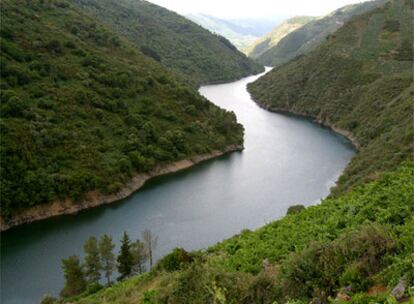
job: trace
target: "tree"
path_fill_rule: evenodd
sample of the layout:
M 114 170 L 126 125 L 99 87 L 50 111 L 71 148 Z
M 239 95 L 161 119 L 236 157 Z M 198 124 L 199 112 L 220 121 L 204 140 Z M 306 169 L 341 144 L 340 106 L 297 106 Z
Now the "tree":
M 85 275 L 81 266 L 79 256 L 73 255 L 66 259 L 62 259 L 62 267 L 64 272 L 65 282 L 64 288 L 62 289 L 61 294 L 62 297 L 69 297 L 77 295 L 83 292 L 86 288 L 86 284 Z
M 112 241 L 111 237 L 105 234 L 101 238 L 99 244 L 99 249 L 101 260 L 102 269 L 107 280 L 107 284 L 109 285 L 111 283 L 110 278 L 112 274 L 114 268 L 115 260 L 115 256 L 113 252 L 113 250 L 115 246 Z
M 101 266 L 99 251 L 96 237 L 92 236 L 84 244 L 85 257 L 85 261 L 86 277 L 90 283 L 98 283 L 101 276 L 100 271 L 102 268 L 102 264 Z
M 128 234 L 124 231 L 123 237 L 121 241 L 121 245 L 120 252 L 117 258 L 118 266 L 117 264 L 118 271 L 120 275 L 117 280 L 122 280 L 126 278 L 131 275 L 132 271 L 133 261 L 133 257 L 131 253 L 131 247 L 130 240 Z
M 136 240 L 131 246 L 131 253 L 133 257 L 133 270 L 132 268 L 133 273 L 135 273 L 139 274 L 144 272 L 145 270 L 145 264 L 148 259 L 148 255 L 145 248 L 144 244 L 139 240 Z
M 151 230 L 147 229 L 142 232 L 142 235 L 146 252 L 149 258 L 150 264 L 150 269 L 152 268 L 153 264 L 153 252 L 157 246 L 158 238 L 158 237 L 152 234 Z
M 301 211 L 305 210 L 305 206 L 303 205 L 293 205 L 288 208 L 287 215 L 301 212 Z

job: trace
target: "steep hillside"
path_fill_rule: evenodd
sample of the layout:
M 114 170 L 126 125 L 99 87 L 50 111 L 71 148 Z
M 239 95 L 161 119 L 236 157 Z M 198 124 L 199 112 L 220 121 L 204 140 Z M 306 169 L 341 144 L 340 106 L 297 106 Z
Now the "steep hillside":
M 255 59 L 259 57 L 268 50 L 278 44 L 280 40 L 293 31 L 303 26 L 313 20 L 317 19 L 317 17 L 302 16 L 298 16 L 289 19 L 276 27 L 273 30 L 257 40 L 252 44 L 245 49 L 245 53 L 251 58 Z
M 97 20 L 106 24 L 117 33 L 129 39 L 139 50 L 185 77 L 187 81 L 195 85 L 205 83 L 220 82 L 237 79 L 250 74 L 261 72 L 264 68 L 249 59 L 241 53 L 226 39 L 212 33 L 189 20 L 173 12 L 145 1 L 127 0 L 74 0 L 76 4 L 91 15 Z
M 292 32 L 281 40 L 274 46 L 266 51 L 257 58 L 257 61 L 267 66 L 279 66 L 300 55 L 306 54 L 325 41 L 326 37 L 339 29 L 347 21 L 354 16 L 362 14 L 385 3 L 385 0 L 378 0 L 374 1 L 369 1 L 359 4 L 349 5 L 335 11 L 323 18 L 309 22 L 305 25 Z
M 117 34 L 112 32 L 81 11 L 69 1 L 30 1 L 2 0 L 1 5 L 1 121 L 1 216 L 8 220 L 23 209 L 48 202 L 70 198 L 76 203 L 84 198 L 87 191 L 96 190 L 104 194 L 115 193 L 137 172 L 148 172 L 158 165 L 218 150 L 224 150 L 231 144 L 234 149 L 242 144 L 243 128 L 236 121 L 235 115 L 220 109 L 212 104 L 187 85 L 177 81 L 174 75 L 155 61 L 136 51 L 134 46 Z
M 172 303 L 176 304 L 233 303 L 243 304 L 260 303 L 266 304 L 281 303 L 301 304 L 310 303 L 397 303 L 394 295 L 411 303 L 414 299 L 413 293 L 414 275 L 414 213 L 412 181 L 414 177 L 413 163 L 405 165 L 395 172 L 384 175 L 381 179 L 354 190 L 340 198 L 324 200 L 321 205 L 306 208 L 302 211 L 290 214 L 253 232 L 248 230 L 205 251 L 189 253 L 177 249 L 164 258 L 152 272 L 139 276 L 92 294 L 86 293 L 76 298 L 60 301 L 64 303 L 95 304 L 108 303 Z M 391 291 L 399 282 L 403 282 L 404 290 L 399 296 Z
M 189 303 L 193 304 L 216 303 L 261 303 L 265 304 L 282 303 L 298 304 L 313 303 L 412 303 L 414 299 L 414 211 L 413 196 L 414 164 L 412 160 L 413 140 L 412 110 L 414 103 L 412 84 L 412 20 L 413 8 L 410 1 L 393 2 L 357 18 L 338 31 L 336 35 L 308 55 L 297 59 L 268 74 L 249 87 L 264 107 L 318 117 L 322 121 L 353 132 L 361 145 L 359 153 L 340 182 L 340 189 L 349 189 L 326 199 L 319 205 L 306 208 L 290 208 L 287 216 L 255 231 L 247 230 L 204 251 L 190 253 L 178 248 L 162 259 L 152 271 L 96 292 L 88 291 L 72 299 L 62 299 L 57 302 L 86 304 L 103 303 Z
M 337 190 L 343 190 L 361 182 L 376 178 L 378 172 L 393 169 L 408 158 L 412 158 L 414 133 L 412 121 L 412 112 L 414 104 L 413 65 L 413 11 L 409 1 L 393 1 L 383 7 L 361 16 L 348 23 L 317 49 L 274 70 L 250 85 L 249 90 L 257 102 L 264 107 L 274 111 L 285 111 L 313 117 L 322 123 L 342 130 L 352 137 L 356 138 L 360 145 L 360 151 L 354 158 L 339 181 Z

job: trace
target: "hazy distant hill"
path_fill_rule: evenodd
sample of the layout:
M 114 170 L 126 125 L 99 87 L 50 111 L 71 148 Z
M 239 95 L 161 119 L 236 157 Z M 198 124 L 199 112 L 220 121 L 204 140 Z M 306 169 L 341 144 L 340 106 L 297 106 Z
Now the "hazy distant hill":
M 144 53 L 184 76 L 187 80 L 197 85 L 202 83 L 219 82 L 237 79 L 250 74 L 262 71 L 262 67 L 248 58 L 240 52 L 225 38 L 214 34 L 182 16 L 159 6 L 150 3 L 146 1 L 124 0 L 75 0 L 74 2 L 91 15 L 98 21 L 102 22 L 119 34 L 127 38 L 139 49 Z
M 257 39 L 272 29 L 279 21 L 278 19 L 268 20 L 243 19 L 239 20 L 226 20 L 204 14 L 191 14 L 186 16 L 187 17 L 205 28 L 215 33 L 222 35 L 231 41 L 239 50 L 244 51 L 245 48 L 253 43 Z
M 361 14 L 380 6 L 385 3 L 385 0 L 377 0 L 375 1 L 369 1 L 359 4 L 349 5 L 336 10 L 323 18 L 309 22 L 305 25 L 292 32 L 282 39 L 274 46 L 259 56 L 257 60 L 264 65 L 278 66 L 300 55 L 305 54 L 313 49 L 325 40 L 328 35 L 333 33 L 341 27 L 342 27 L 344 23 L 354 16 Z
M 311 21 L 317 19 L 317 17 L 302 16 L 298 16 L 289 19 L 281 24 L 275 27 L 273 30 L 257 40 L 246 48 L 244 51 L 248 56 L 255 59 L 277 44 L 280 40 L 293 31 L 301 27 Z

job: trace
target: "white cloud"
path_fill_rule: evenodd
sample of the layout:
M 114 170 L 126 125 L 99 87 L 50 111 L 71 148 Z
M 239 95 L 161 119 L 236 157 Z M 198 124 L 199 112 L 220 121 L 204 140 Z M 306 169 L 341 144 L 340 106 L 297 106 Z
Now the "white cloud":
M 363 2 L 360 0 L 273 0 L 185 0 L 149 0 L 149 1 L 177 12 L 181 14 L 196 13 L 203 13 L 226 19 L 249 18 L 264 18 L 274 16 L 283 16 L 290 17 L 300 15 L 308 15 L 317 16 L 324 15 L 338 8 L 348 4 Z

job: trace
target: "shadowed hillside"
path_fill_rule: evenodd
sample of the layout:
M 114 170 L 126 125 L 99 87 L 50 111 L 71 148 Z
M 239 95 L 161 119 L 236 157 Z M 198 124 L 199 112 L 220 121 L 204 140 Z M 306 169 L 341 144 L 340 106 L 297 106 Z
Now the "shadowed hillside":
M 125 0 L 74 0 L 80 7 L 92 15 L 97 20 L 106 24 L 116 32 L 130 40 L 139 50 L 185 77 L 186 81 L 190 82 L 195 85 L 233 80 L 252 74 L 263 71 L 263 67 L 249 59 L 235 48 L 227 39 L 212 33 L 191 21 L 173 12 L 145 1 Z

